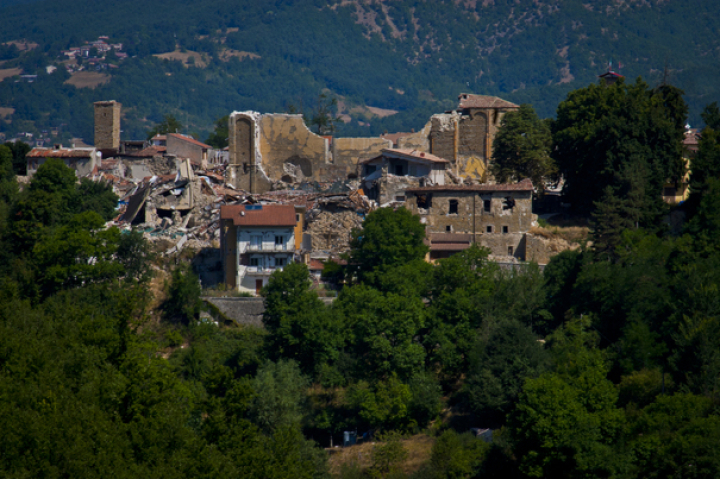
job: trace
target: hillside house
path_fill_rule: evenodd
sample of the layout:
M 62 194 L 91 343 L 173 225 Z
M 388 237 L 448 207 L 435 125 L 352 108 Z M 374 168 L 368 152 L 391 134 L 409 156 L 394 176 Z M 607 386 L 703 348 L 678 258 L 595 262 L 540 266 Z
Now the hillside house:
M 259 293 L 262 287 L 267 284 L 272 273 L 293 261 L 295 252 L 295 236 L 302 233 L 302 218 L 293 205 L 266 204 L 242 205 L 223 205 L 220 210 L 221 247 L 225 282 L 228 286 L 242 292 Z
M 208 161 L 208 152 L 213 148 L 189 136 L 176 133 L 168 133 L 166 136 L 166 144 L 167 154 L 178 157 L 190 159 L 192 163 L 199 164 L 204 161 Z

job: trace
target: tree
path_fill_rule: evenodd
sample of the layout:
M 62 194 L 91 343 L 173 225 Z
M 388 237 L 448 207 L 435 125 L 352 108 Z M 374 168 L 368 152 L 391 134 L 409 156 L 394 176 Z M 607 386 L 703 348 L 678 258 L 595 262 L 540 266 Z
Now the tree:
M 509 412 L 516 402 L 526 378 L 535 378 L 549 369 L 550 359 L 543 346 L 529 328 L 515 321 L 509 321 L 500 325 L 488 335 L 479 339 L 475 351 L 471 352 L 470 366 L 467 380 L 464 387 L 471 409 L 491 420 L 502 422 L 505 414 Z
M 559 367 L 557 371 L 526 380 L 515 409 L 510 416 L 510 430 L 516 442 L 515 452 L 520 458 L 520 469 L 526 475 L 532 477 L 610 477 L 624 470 L 629 459 L 626 453 L 614 447 L 622 436 L 624 419 L 623 411 L 616 408 L 617 391 L 614 385 L 606 379 L 608 365 L 601 351 L 584 346 L 586 334 L 582 332 L 582 324 L 571 324 L 567 332 L 561 331 L 554 346 Z
M 364 221 L 362 230 L 356 230 L 352 231 L 351 248 L 349 256 L 349 269 L 354 272 L 359 282 L 378 283 L 382 274 L 390 268 L 404 264 L 417 259 L 423 259 L 429 248 L 424 244 L 425 228 L 419 218 L 404 208 L 396 210 L 389 208 L 380 208 L 370 213 Z
M 690 196 L 688 200 L 690 215 L 694 215 L 703 198 L 709 189 L 709 182 L 713 179 L 720 178 L 720 131 L 707 127 L 703 131 L 699 141 L 698 152 L 692 160 L 690 178 Z
M 201 305 L 200 299 L 201 289 L 198 278 L 192 270 L 192 266 L 187 263 L 182 263 L 173 270 L 169 290 L 169 296 L 164 305 L 165 311 L 169 318 L 174 319 L 179 319 L 186 323 L 191 321 L 199 314 Z
M 169 133 L 179 133 L 183 128 L 183 126 L 173 115 L 165 114 L 162 121 L 147 132 L 147 139 L 150 139 L 157 135 L 163 135 Z
M 318 97 L 315 111 L 312 114 L 312 116 L 305 116 L 305 121 L 311 129 L 315 128 L 317 133 L 323 135 L 333 134 L 337 123 L 341 121 L 336 115 L 337 107 L 337 98 L 331 98 L 325 93 L 321 93 Z
M 641 226 L 648 226 L 657 220 L 660 210 L 660 197 L 665 181 L 681 181 L 684 165 L 682 159 L 682 144 L 687 107 L 682 100 L 681 91 L 669 86 L 652 90 L 640 78 L 632 85 L 621 80 L 610 86 L 596 85 L 573 91 L 558 107 L 556 121 L 553 125 L 553 146 L 552 153 L 565 180 L 564 193 L 575 210 L 586 213 L 592 212 L 596 203 L 602 200 L 607 186 L 612 186 L 619 193 L 618 181 L 626 180 L 631 172 L 642 175 L 641 181 L 634 182 L 642 187 Z M 615 177 L 619 171 L 622 177 Z
M 706 105 L 701 115 L 702 118 L 707 127 L 716 130 L 720 130 L 720 109 L 718 106 L 717 102 L 713 102 L 707 105 Z
M 12 152 L 13 162 L 13 168 L 16 175 L 27 175 L 27 165 L 26 154 L 32 149 L 30 145 L 24 142 L 18 141 L 13 142 L 6 142 L 5 146 L 9 148 Z
M 305 374 L 315 374 L 323 364 L 332 363 L 337 357 L 337 352 L 343 345 L 345 340 L 343 329 L 315 292 L 310 290 L 311 282 L 307 266 L 302 263 L 291 263 L 280 271 L 274 272 L 267 286 L 263 289 L 262 294 L 266 299 L 266 307 L 263 317 L 263 323 L 269 334 L 266 345 L 269 357 L 276 359 L 282 358 L 297 361 Z
M 16 196 L 18 190 L 17 183 L 15 179 L 15 173 L 13 167 L 13 162 L 12 151 L 4 145 L 0 145 L 0 202 L 10 203 Z
M 503 183 L 530 178 L 535 186 L 542 190 L 546 179 L 554 178 L 557 172 L 557 168 L 550 154 L 552 139 L 550 128 L 547 122 L 539 119 L 531 106 L 523 103 L 518 110 L 506 113 L 503 117 L 500 128 L 493 142 L 493 153 L 491 170 L 497 181 Z
M 308 385 L 308 379 L 302 375 L 298 366 L 294 361 L 280 361 L 276 363 L 268 362 L 259 369 L 256 377 L 253 382 L 254 397 L 250 404 L 249 413 L 250 418 L 263 430 L 268 433 L 285 428 L 299 428 L 306 414 L 306 389 Z
M 116 214 L 116 210 L 119 198 L 114 192 L 111 184 L 83 178 L 77 188 L 80 202 L 79 211 L 94 211 L 106 221 L 111 220 Z
M 205 142 L 209 145 L 217 149 L 222 149 L 228 146 L 229 130 L 229 115 L 226 115 L 215 121 L 214 131 L 210 134 Z

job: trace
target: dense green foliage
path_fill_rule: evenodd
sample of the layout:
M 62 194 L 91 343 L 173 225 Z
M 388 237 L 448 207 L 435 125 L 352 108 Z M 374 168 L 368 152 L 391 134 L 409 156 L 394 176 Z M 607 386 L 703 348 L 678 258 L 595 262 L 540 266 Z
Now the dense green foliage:
M 511 111 L 504 115 L 498 132 L 493 143 L 493 162 L 491 166 L 491 170 L 497 181 L 501 183 L 515 182 L 530 178 L 537 187 L 543 189 L 545 181 L 555 179 L 557 168 L 554 161 L 550 155 L 552 140 L 549 123 L 539 119 L 531 106 L 523 103 L 517 111 Z
M 424 225 L 406 210 L 378 209 L 367 215 L 362 232 L 355 231 L 346 265 L 333 264 L 340 291 L 331 305 L 318 298 L 306 266 L 294 263 L 274 273 L 262 293 L 266 300 L 265 328 L 218 325 L 201 317 L 198 282 L 189 265 L 175 265 L 168 283 L 164 319 L 149 307 L 153 256 L 141 235 L 103 227 L 109 196 L 102 188 L 77 182 L 73 172 L 56 159 L 44 163 L 23 192 L 14 187 L 11 150 L 0 148 L 0 325 L 0 475 L 11 477 L 328 477 L 328 458 L 319 445 L 337 444 L 345 430 L 379 439 L 365 471 L 351 464 L 339 471 L 342 477 L 405 477 L 400 463 L 408 456 L 399 435 L 423 431 L 437 436 L 429 458 L 415 477 L 444 478 L 496 477 L 629 478 L 687 477 L 712 478 L 720 476 L 720 302 L 720 180 L 715 176 L 717 140 L 712 129 L 705 130 L 693 171 L 693 205 L 681 205 L 674 213 L 685 217 L 673 230 L 661 226 L 661 215 L 647 215 L 632 228 L 618 228 L 611 241 L 556 255 L 544 269 L 528 263 L 506 271 L 488 260 L 488 251 L 474 246 L 431 265 L 425 262 Z M 648 163 L 644 140 L 659 123 L 672 133 L 684 117 L 667 114 L 673 91 L 660 94 L 638 83 L 609 92 L 632 104 L 648 101 L 672 126 L 651 115 L 629 144 L 638 147 L 623 157 L 623 146 L 605 150 L 632 165 Z M 633 198 L 619 191 L 615 209 L 596 208 L 596 218 L 611 213 L 626 222 Z M 606 131 L 590 123 L 581 126 L 602 144 L 611 144 L 624 126 Z M 474 426 L 494 429 L 490 445 L 466 432 Z M 674 159 L 675 147 L 668 138 L 669 149 L 658 161 Z
M 662 83 L 666 65 L 672 82 L 686 91 L 693 125 L 700 122 L 701 106 L 720 97 L 716 80 L 720 76 L 716 35 L 719 17 L 716 3 L 706 1 L 619 3 L 609 0 L 588 3 L 578 0 L 559 2 L 486 2 L 412 1 L 353 3 L 286 0 L 269 5 L 252 1 L 211 0 L 170 2 L 165 0 L 102 2 L 67 0 L 40 0 L 26 5 L 0 6 L 5 20 L 0 42 L 26 38 L 40 45 L 31 52 L 19 52 L 8 46 L 0 55 L 9 59 L 2 69 L 20 67 L 25 74 L 39 74 L 33 84 L 9 79 L 0 83 L 0 106 L 15 108 L 11 123 L 0 122 L 1 130 L 36 132 L 63 124 L 65 133 L 92 140 L 92 101 L 116 99 L 125 105 L 124 137 L 139 139 L 166 114 L 173 114 L 206 139 L 215 120 L 234 110 L 285 112 L 288 105 L 313 105 L 321 92 L 336 95 L 352 118 L 350 124 L 338 123 L 336 134 L 355 136 L 421 128 L 432 114 L 456 105 L 457 94 L 465 91 L 501 96 L 517 103 L 532 103 L 541 117 L 551 116 L 560 100 L 570 91 L 593 81 L 612 60 L 624 76 L 644 76 L 652 86 Z M 113 42 L 122 42 L 130 58 L 112 62 L 120 67 L 102 71 L 112 77 L 110 82 L 91 89 L 64 83 L 70 77 L 63 67 L 48 75 L 44 67 L 60 61 L 60 51 L 95 39 L 107 34 Z M 152 57 L 177 49 L 203 54 L 205 67 Z M 351 111 L 352 107 L 365 105 L 399 111 L 383 119 L 362 109 Z M 256 54 L 257 58 L 222 56 L 225 49 Z M 139 11 L 164 12 L 160 15 L 138 15 Z M 314 112 L 299 110 L 312 118 Z

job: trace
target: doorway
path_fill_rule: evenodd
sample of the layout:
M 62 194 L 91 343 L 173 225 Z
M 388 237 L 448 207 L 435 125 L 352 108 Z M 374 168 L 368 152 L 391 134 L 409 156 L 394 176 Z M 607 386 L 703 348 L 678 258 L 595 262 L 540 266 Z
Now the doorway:
M 256 294 L 259 295 L 261 290 L 263 286 L 263 280 L 261 279 L 256 279 L 255 284 L 256 282 Z

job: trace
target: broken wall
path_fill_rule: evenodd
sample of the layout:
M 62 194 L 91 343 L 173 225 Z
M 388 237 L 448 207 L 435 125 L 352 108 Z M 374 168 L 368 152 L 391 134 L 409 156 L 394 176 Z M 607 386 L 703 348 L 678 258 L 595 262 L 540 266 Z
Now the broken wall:
M 306 179 L 318 180 L 317 176 L 322 168 L 329 162 L 329 152 L 327 139 L 312 132 L 308 129 L 301 115 L 270 114 L 262 115 L 259 121 L 259 146 L 263 170 L 270 179 L 280 179 L 286 182 L 300 182 Z M 296 179 L 288 175 L 286 164 L 295 167 Z
M 337 211 L 325 210 L 314 213 L 308 215 L 308 224 L 306 233 L 310 235 L 312 239 L 312 251 L 325 251 L 339 254 L 350 250 L 351 231 L 355 228 L 361 229 L 364 216 L 352 210 L 342 209 Z
M 392 141 L 380 138 L 334 138 L 332 146 L 332 163 L 338 167 L 344 168 L 346 178 L 348 174 L 356 173 L 358 161 L 375 157 L 381 155 L 381 149 L 392 148 Z

